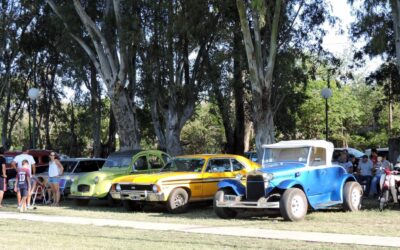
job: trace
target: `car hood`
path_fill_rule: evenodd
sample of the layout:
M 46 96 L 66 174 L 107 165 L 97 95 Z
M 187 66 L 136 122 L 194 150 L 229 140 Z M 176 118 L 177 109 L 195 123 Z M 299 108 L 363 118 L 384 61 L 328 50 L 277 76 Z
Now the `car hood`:
M 133 175 L 125 176 L 118 178 L 113 181 L 115 183 L 137 183 L 154 184 L 165 181 L 172 180 L 184 180 L 189 179 L 200 178 L 201 177 L 201 173 L 186 172 L 161 172 L 163 173 L 147 174 Z
M 99 179 L 103 180 L 107 178 L 110 178 L 117 174 L 118 173 L 113 172 L 97 171 L 93 172 L 87 173 L 86 174 L 78 175 L 79 176 L 79 180 L 87 180 L 94 179 L 97 175 Z

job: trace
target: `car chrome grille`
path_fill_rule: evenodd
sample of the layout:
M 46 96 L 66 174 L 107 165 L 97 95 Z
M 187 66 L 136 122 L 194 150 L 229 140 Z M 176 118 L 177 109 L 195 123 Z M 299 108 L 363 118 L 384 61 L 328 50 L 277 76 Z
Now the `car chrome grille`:
M 128 190 L 130 191 L 134 190 L 141 191 L 152 191 L 152 186 L 150 185 L 134 185 L 124 184 L 119 185 L 121 186 L 121 190 L 128 191 Z
M 78 192 L 89 192 L 90 190 L 90 186 L 88 185 L 78 185 Z
M 265 197 L 265 189 L 264 180 L 262 175 L 249 175 L 247 176 L 246 193 L 246 199 L 252 201 L 257 201 L 259 198 L 264 197 Z

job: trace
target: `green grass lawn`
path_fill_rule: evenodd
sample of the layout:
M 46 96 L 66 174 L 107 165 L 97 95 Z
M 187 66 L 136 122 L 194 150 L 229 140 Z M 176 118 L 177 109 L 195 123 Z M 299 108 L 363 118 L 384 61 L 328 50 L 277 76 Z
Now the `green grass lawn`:
M 271 240 L 252 238 L 224 236 L 162 231 L 140 230 L 124 228 L 88 226 L 65 224 L 43 223 L 30 221 L 8 220 L 0 220 L 0 233 L 2 241 L 2 245 L 4 249 L 140 249 L 251 249 L 332 249 L 389 249 L 383 248 L 353 245 L 343 245 L 323 243 L 317 243 L 283 240 Z
M 108 207 L 104 201 L 95 201 L 90 203 L 88 207 L 76 207 L 72 201 L 63 201 L 61 207 L 37 206 L 37 210 L 32 210 L 31 213 L 49 215 L 78 216 L 92 218 L 104 218 L 155 222 L 187 224 L 213 226 L 237 226 L 268 229 L 293 230 L 316 232 L 344 233 L 353 234 L 387 236 L 399 236 L 400 226 L 398 222 L 400 214 L 400 209 L 387 209 L 383 212 L 379 212 L 377 201 L 371 199 L 364 201 L 365 208 L 362 211 L 354 213 L 348 212 L 343 212 L 339 209 L 334 209 L 309 213 L 304 221 L 295 223 L 283 221 L 281 217 L 269 217 L 265 215 L 259 215 L 252 213 L 246 213 L 235 219 L 229 220 L 219 219 L 214 213 L 211 206 L 201 205 L 192 205 L 188 213 L 182 214 L 170 214 L 161 208 L 146 208 L 141 212 L 125 212 L 122 206 L 116 207 Z M 15 198 L 5 198 L 5 207 L 0 210 L 4 211 L 16 211 L 16 203 Z

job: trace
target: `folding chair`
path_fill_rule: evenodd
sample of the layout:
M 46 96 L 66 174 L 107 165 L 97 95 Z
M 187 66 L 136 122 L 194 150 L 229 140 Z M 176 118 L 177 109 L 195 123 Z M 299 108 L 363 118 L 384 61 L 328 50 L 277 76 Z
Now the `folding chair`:
M 37 196 L 42 197 L 42 204 L 47 204 L 48 200 L 46 196 L 47 196 L 47 189 L 45 185 L 39 183 L 38 182 L 34 192 L 32 192 L 33 197 L 31 206 L 35 206 L 36 203 L 36 199 L 39 197 Z
M 62 196 L 64 201 L 65 201 L 65 190 L 67 182 L 67 180 L 63 178 L 62 178 L 59 180 L 59 184 L 60 196 Z

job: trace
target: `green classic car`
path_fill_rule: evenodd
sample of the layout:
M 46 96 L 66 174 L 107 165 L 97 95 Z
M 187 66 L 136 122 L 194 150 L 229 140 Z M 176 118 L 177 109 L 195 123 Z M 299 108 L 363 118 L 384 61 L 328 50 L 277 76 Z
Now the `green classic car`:
M 76 204 L 83 206 L 88 204 L 90 200 L 97 199 L 107 199 L 110 205 L 111 205 L 115 202 L 109 194 L 112 182 L 114 178 L 132 174 L 139 174 L 157 172 L 166 164 L 170 156 L 161 151 L 155 150 L 149 150 L 145 151 L 139 150 L 129 150 L 125 151 L 121 151 L 110 154 L 100 171 L 90 172 L 75 179 L 71 186 L 71 193 L 69 197 L 75 200 Z

